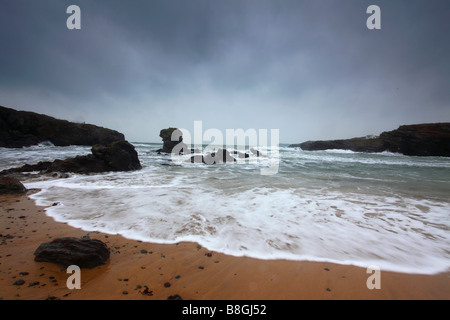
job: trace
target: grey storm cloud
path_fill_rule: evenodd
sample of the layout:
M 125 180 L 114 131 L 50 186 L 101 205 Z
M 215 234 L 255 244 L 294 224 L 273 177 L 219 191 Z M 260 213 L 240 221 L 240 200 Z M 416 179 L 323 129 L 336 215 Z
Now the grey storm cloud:
M 447 17 L 450 5 L 446 0 L 419 1 L 311 0 L 225 0 L 221 1 L 203 0 L 60 1 L 2 0 L 0 4 L 0 105 L 39 112 L 70 120 L 90 122 L 120 130 L 132 141 L 158 141 L 159 130 L 168 126 L 191 128 L 194 120 L 203 120 L 205 128 L 280 129 L 281 142 L 299 142 L 309 139 L 328 139 L 380 133 L 406 123 L 450 121 L 449 21 Z M 81 30 L 67 30 L 66 25 L 66 8 L 73 3 L 81 8 Z M 381 8 L 381 30 L 367 30 L 367 6 L 375 4 Z

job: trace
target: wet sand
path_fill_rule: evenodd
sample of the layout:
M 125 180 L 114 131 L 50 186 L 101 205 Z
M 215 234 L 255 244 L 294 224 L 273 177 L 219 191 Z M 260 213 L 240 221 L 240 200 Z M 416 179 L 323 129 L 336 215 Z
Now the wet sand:
M 56 222 L 45 214 L 45 208 L 36 206 L 28 195 L 20 196 L 0 196 L 0 299 L 9 300 L 67 299 L 78 300 L 130 299 L 135 300 L 165 300 L 176 295 L 185 300 L 290 300 L 317 299 L 450 299 L 450 272 L 434 275 L 418 275 L 395 273 L 381 270 L 381 289 L 368 290 L 366 283 L 369 276 L 364 268 L 352 266 L 318 262 L 273 260 L 269 261 L 243 257 L 235 257 L 209 251 L 195 243 L 155 244 L 126 239 L 119 235 L 109 235 L 98 232 L 88 232 Z M 112 250 L 108 264 L 91 269 L 81 269 L 81 289 L 67 289 L 66 282 L 69 276 L 64 268 L 51 263 L 35 262 L 33 253 L 41 243 L 60 237 L 84 237 L 102 240 Z

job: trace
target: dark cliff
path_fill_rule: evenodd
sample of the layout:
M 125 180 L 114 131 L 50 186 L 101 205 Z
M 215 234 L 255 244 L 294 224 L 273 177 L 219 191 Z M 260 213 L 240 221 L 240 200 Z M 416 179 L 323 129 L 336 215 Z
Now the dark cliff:
M 450 157 L 450 123 L 436 123 L 432 124 L 427 124 L 407 125 L 401 126 L 396 130 L 382 133 L 379 138 L 383 141 L 386 150 L 392 152 L 398 152 L 406 155 L 419 156 L 441 156 Z
M 88 124 L 75 123 L 64 120 L 60 120 L 49 116 L 30 112 L 16 110 L 0 106 L 0 147 L 17 148 L 34 145 L 38 144 L 42 142 L 49 141 L 57 146 L 80 145 L 92 146 L 96 144 L 101 144 L 105 145 L 117 141 L 125 140 L 124 135 L 116 131 Z
M 379 137 L 369 138 L 358 138 L 339 140 L 315 141 L 308 141 L 303 143 L 290 145 L 290 147 L 299 147 L 303 150 L 313 151 L 317 150 L 340 149 L 351 150 L 357 152 L 381 152 L 386 151 L 399 153 L 411 156 L 441 156 L 450 157 L 450 123 L 433 123 L 428 124 L 404 125 L 395 130 L 381 133 Z

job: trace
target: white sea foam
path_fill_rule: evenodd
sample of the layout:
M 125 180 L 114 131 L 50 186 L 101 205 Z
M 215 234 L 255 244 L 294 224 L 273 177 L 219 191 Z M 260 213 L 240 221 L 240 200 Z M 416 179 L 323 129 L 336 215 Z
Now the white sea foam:
M 202 188 L 186 187 L 181 180 L 169 187 L 165 186 L 137 189 L 128 187 L 87 189 L 57 186 L 49 188 L 33 197 L 46 201 L 39 204 L 62 203 L 48 209 L 48 214 L 59 220 L 87 230 L 99 230 L 110 233 L 119 233 L 127 237 L 151 242 L 170 243 L 181 241 L 196 241 L 210 249 L 238 256 L 247 256 L 266 259 L 322 260 L 366 266 L 374 263 L 385 269 L 404 272 L 431 273 L 446 270 L 449 266 L 447 250 L 449 246 L 448 221 L 442 221 L 442 216 L 448 215 L 446 203 L 400 198 L 365 197 L 361 200 L 360 195 L 322 194 L 300 189 L 257 188 L 237 193 L 229 193 L 217 190 L 207 190 Z M 35 182 L 31 187 L 46 187 Z
M 324 152 L 331 153 L 340 153 L 351 154 L 358 153 L 356 152 L 351 150 L 341 149 L 327 149 L 329 150 L 324 150 Z
M 136 172 L 110 173 L 98 175 L 74 175 L 67 179 L 25 183 L 27 188 L 41 188 L 42 191 L 32 196 L 41 205 L 60 204 L 48 208 L 46 213 L 56 219 L 87 230 L 98 230 L 144 241 L 163 243 L 173 243 L 181 241 L 195 241 L 210 249 L 233 255 L 254 257 L 264 259 L 283 259 L 325 261 L 362 266 L 377 265 L 383 269 L 402 272 L 430 274 L 449 270 L 450 227 L 448 194 L 450 190 L 450 161 L 442 158 L 410 158 L 402 156 L 321 152 L 305 152 L 288 148 L 280 148 L 281 158 L 280 173 L 269 177 L 260 175 L 258 164 L 211 166 L 195 164 L 170 165 L 170 157 L 154 153 L 158 146 L 139 144 L 137 148 L 144 168 Z M 396 165 L 399 161 L 410 165 Z

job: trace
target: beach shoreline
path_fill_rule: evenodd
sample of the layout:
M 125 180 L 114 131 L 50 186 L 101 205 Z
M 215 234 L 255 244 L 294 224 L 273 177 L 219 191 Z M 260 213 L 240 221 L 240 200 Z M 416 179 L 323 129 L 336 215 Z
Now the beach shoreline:
M 196 243 L 158 244 L 127 239 L 119 235 L 112 235 L 99 232 L 88 232 L 56 221 L 45 214 L 45 207 L 37 206 L 29 195 L 0 195 L 0 300 L 35 300 L 50 299 L 73 300 L 163 300 L 180 297 L 184 300 L 287 300 L 324 299 L 357 300 L 363 299 L 424 300 L 450 300 L 450 272 L 433 275 L 404 274 L 380 270 L 381 289 L 369 289 L 366 283 L 370 275 L 365 268 L 322 262 L 275 260 L 262 260 L 244 257 L 236 257 L 210 251 Z M 70 276 L 64 268 L 51 263 L 35 262 L 33 253 L 41 243 L 60 237 L 84 237 L 102 240 L 112 250 L 108 264 L 91 269 L 81 269 L 81 289 L 68 289 L 66 283 Z

